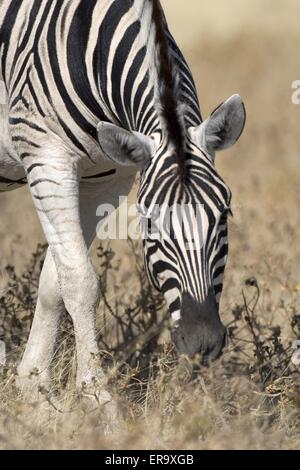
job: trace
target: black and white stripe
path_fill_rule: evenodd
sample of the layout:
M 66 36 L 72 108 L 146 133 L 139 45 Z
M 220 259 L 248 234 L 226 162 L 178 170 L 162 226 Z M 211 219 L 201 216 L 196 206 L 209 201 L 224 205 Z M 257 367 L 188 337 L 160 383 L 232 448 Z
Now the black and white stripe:
M 24 168 L 24 174 L 15 182 L 9 176 L 9 168 L 0 154 L 0 191 L 29 182 L 35 203 L 46 232 L 49 220 L 55 225 L 62 215 L 54 212 L 60 210 L 65 220 L 65 232 L 76 222 L 76 207 L 71 201 L 72 190 L 67 204 L 64 178 L 57 180 L 57 171 L 74 169 L 67 179 L 75 184 L 77 174 L 84 180 L 100 181 L 103 175 L 122 175 L 122 170 L 113 161 L 107 163 L 98 141 L 97 126 L 99 122 L 111 123 L 130 132 L 137 132 L 151 138 L 157 149 L 152 159 L 143 169 L 138 204 L 145 218 L 150 217 L 153 205 L 188 204 L 195 208 L 200 205 L 203 209 L 203 243 L 193 250 L 187 250 L 181 241 L 165 233 L 160 242 L 151 240 L 151 236 L 144 241 L 146 266 L 154 285 L 164 293 L 174 318 L 179 319 L 183 294 L 188 293 L 200 306 L 212 291 L 218 304 L 222 289 L 224 269 L 227 257 L 227 218 L 230 208 L 230 191 L 217 173 L 212 155 L 196 143 L 189 130 L 201 127 L 202 119 L 195 87 L 188 65 L 170 33 L 158 0 L 7 0 L 0 3 L 0 53 L 1 75 L 7 89 L 9 138 L 2 145 L 2 152 L 12 147 L 19 157 L 19 166 Z M 62 242 L 49 229 L 49 243 L 56 247 Z M 57 156 L 59 152 L 64 154 L 64 161 Z M 195 240 L 200 239 L 200 234 L 193 233 Z M 49 214 L 56 213 L 55 223 Z M 118 185 L 117 176 L 112 184 Z

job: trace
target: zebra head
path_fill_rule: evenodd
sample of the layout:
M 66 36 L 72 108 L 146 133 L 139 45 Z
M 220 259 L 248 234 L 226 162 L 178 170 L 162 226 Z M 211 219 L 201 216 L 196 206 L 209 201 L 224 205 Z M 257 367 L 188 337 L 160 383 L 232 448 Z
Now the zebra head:
M 214 111 L 210 117 L 199 126 L 190 128 L 186 131 L 184 164 L 179 172 L 178 155 L 174 154 L 174 145 L 169 141 L 167 132 L 160 132 L 149 137 L 136 132 L 132 133 L 110 124 L 103 124 L 99 130 L 100 141 L 106 153 L 113 156 L 119 162 L 135 163 L 141 167 L 142 173 L 138 202 L 142 222 L 145 258 L 145 265 L 151 282 L 164 296 L 173 320 L 173 340 L 179 352 L 191 356 L 202 352 L 203 357 L 218 358 L 226 342 L 226 330 L 219 317 L 219 305 L 223 284 L 223 276 L 228 253 L 227 218 L 231 211 L 231 192 L 217 172 L 215 166 L 215 155 L 216 151 L 228 148 L 238 140 L 243 130 L 245 122 L 245 110 L 242 100 L 238 95 L 234 95 Z

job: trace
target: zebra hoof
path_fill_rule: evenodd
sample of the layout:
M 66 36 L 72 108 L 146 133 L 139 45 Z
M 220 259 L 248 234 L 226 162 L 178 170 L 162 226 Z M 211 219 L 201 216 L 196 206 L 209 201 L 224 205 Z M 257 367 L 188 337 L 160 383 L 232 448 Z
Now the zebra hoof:
M 209 296 L 203 304 L 199 304 L 188 294 L 184 294 L 182 303 L 181 318 L 175 324 L 171 333 L 172 339 L 179 354 L 187 355 L 192 358 L 198 354 L 202 355 L 202 363 L 206 365 L 211 360 L 215 360 L 220 357 L 227 342 L 227 331 L 220 319 L 216 302 L 213 296 Z

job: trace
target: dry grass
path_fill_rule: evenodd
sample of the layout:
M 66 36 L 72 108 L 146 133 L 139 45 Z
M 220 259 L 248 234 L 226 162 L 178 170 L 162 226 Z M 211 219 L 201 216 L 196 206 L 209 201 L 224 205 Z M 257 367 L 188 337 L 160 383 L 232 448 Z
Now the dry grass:
M 272 296 L 265 282 L 261 286 L 255 278 L 246 279 L 234 306 L 228 314 L 227 326 L 230 333 L 230 344 L 222 359 L 208 368 L 199 367 L 199 360 L 192 362 L 184 358 L 178 359 L 174 350 L 166 339 L 167 327 L 163 327 L 164 310 L 160 298 L 149 288 L 135 248 L 133 255 L 137 259 L 135 277 L 139 287 L 129 299 L 109 300 L 107 285 L 116 287 L 114 274 L 119 266 L 113 259 L 112 249 L 98 248 L 98 264 L 101 268 L 101 285 L 104 299 L 99 309 L 99 344 L 101 351 L 101 360 L 109 378 L 109 387 L 118 402 L 123 417 L 121 431 L 110 436 L 105 435 L 108 419 L 105 407 L 94 406 L 93 410 L 84 406 L 83 395 L 74 392 L 74 345 L 72 328 L 69 319 L 65 318 L 53 368 L 56 394 L 43 389 L 42 403 L 30 403 L 20 397 L 14 386 L 15 364 L 22 351 L 33 315 L 37 291 L 37 282 L 46 247 L 40 246 L 22 276 L 18 277 L 12 268 L 6 269 L 9 277 L 8 292 L 0 301 L 0 336 L 5 337 L 8 355 L 8 365 L 3 369 L 0 393 L 1 448 L 84 448 L 160 448 L 214 449 L 219 448 L 296 448 L 300 443 L 300 372 L 291 362 L 292 353 L 291 342 L 300 335 L 300 316 L 296 313 L 297 291 L 286 286 L 288 294 L 283 290 L 279 304 L 286 321 L 284 330 L 277 324 L 272 307 Z
M 23 190 L 12 195 L 1 196 L 1 252 L 0 267 L 9 263 L 17 267 L 8 271 L 12 290 L 0 304 L 0 336 L 5 333 L 12 363 L 0 384 L 0 448 L 127 448 L 248 449 L 294 449 L 300 446 L 300 388 L 299 370 L 291 364 L 291 342 L 299 336 L 300 292 L 299 185 L 299 118 L 300 108 L 291 104 L 291 82 L 299 78 L 298 53 L 299 34 L 294 25 L 298 6 L 293 0 L 268 2 L 264 11 L 259 1 L 260 20 L 255 23 L 256 0 L 252 15 L 231 18 L 232 29 L 221 35 L 221 18 L 227 24 L 233 1 L 218 3 L 218 17 L 213 30 L 206 28 L 204 33 L 193 33 L 193 43 L 186 42 L 187 54 L 197 82 L 203 110 L 205 115 L 226 97 L 237 91 L 244 96 L 248 113 L 248 123 L 242 140 L 234 149 L 218 158 L 218 168 L 234 193 L 234 217 L 230 225 L 231 251 L 222 303 L 223 317 L 231 332 L 231 343 L 223 358 L 208 369 L 197 371 L 195 365 L 179 364 L 170 344 L 167 328 L 159 338 L 154 336 L 149 343 L 143 334 L 159 310 L 159 299 L 149 290 L 139 267 L 133 275 L 132 268 L 134 258 L 130 247 L 120 243 L 111 245 L 117 255 L 110 262 L 106 249 L 94 256 L 101 275 L 107 301 L 99 310 L 99 339 L 103 349 L 115 354 L 102 354 L 106 366 L 114 371 L 109 384 L 118 397 L 125 416 L 124 427 L 119 436 L 103 436 L 103 409 L 90 414 L 82 408 L 73 392 L 72 382 L 74 366 L 72 332 L 66 321 L 54 372 L 57 384 L 64 393 L 53 403 L 30 405 L 22 402 L 13 385 L 14 366 L 26 339 L 36 294 L 36 279 L 43 253 L 42 248 L 29 269 L 24 267 L 41 236 L 28 196 Z M 214 14 L 212 2 L 195 2 L 206 6 L 200 23 Z M 142 331 L 141 345 L 131 348 L 135 335 Z M 136 318 L 137 323 L 131 331 L 130 314 Z M 4 289 L 5 283 L 2 277 L 0 289 Z M 12 244 L 11 233 L 16 233 Z M 10 216 L 14 210 L 18 217 Z

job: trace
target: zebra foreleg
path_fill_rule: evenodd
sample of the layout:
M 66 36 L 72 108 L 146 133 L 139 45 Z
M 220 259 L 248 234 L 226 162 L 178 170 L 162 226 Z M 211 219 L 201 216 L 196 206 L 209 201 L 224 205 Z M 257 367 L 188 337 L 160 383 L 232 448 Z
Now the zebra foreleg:
M 19 389 L 24 393 L 34 398 L 38 397 L 39 387 L 43 387 L 50 392 L 51 388 L 50 366 L 55 353 L 55 348 L 59 324 L 62 314 L 64 310 L 64 306 L 59 287 L 56 268 L 51 252 L 48 250 L 40 279 L 37 304 L 31 331 L 21 363 L 18 369 L 18 376 L 16 382 Z
M 104 379 L 104 375 L 99 364 L 96 336 L 95 313 L 99 298 L 99 287 L 98 278 L 92 265 L 80 223 L 79 182 L 76 165 L 66 155 L 65 158 L 40 159 L 31 161 L 27 169 L 28 179 L 36 209 L 39 215 L 56 267 L 60 294 L 65 307 L 72 319 L 75 333 L 77 356 L 77 385 L 79 389 L 84 384 L 89 385 L 95 381 L 99 382 Z M 25 367 L 23 362 L 22 369 L 28 368 L 27 356 L 25 356 Z M 53 344 L 53 331 L 48 331 Z

